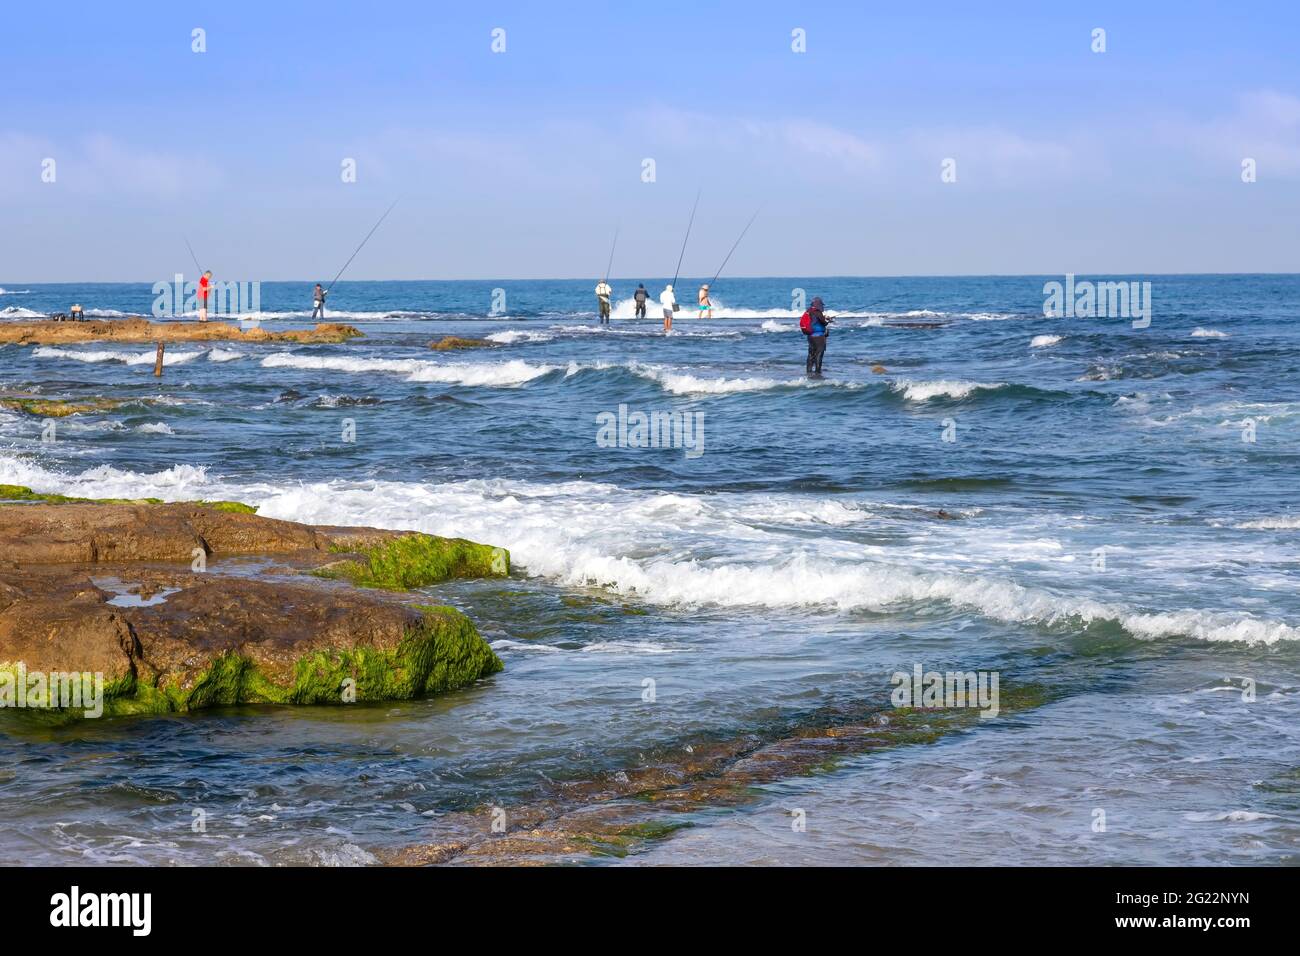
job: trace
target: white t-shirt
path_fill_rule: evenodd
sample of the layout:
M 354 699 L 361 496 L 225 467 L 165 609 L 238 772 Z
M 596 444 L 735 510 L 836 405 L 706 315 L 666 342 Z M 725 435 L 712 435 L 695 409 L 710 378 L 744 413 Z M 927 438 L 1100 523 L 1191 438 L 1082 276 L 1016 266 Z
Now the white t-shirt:
M 664 309 L 671 310 L 675 303 L 675 294 L 670 288 L 666 288 L 659 298 L 659 300 Z

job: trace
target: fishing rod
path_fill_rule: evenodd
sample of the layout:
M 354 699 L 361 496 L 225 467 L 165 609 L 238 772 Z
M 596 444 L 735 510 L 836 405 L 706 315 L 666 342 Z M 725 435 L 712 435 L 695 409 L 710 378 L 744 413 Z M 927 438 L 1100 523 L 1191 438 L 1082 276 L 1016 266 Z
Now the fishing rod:
M 612 267 L 612 263 L 617 245 L 620 227 L 616 226 L 613 242 L 603 281 L 607 283 Z
M 399 200 L 394 201 L 372 228 L 343 266 L 336 275 L 325 291 L 328 293 L 339 278 L 375 232 L 396 205 Z
M 685 237 L 684 238 L 680 255 L 676 270 L 674 276 L 672 286 L 675 292 L 682 262 L 684 258 L 684 254 L 689 237 L 693 224 L 700 197 L 700 191 L 697 191 L 697 195 L 692 210 Z
M 183 238 L 193 260 L 199 275 L 202 276 L 203 270 L 199 263 L 187 237 L 183 236 Z
M 751 218 L 730 250 L 710 282 L 710 288 L 715 283 L 729 260 L 755 220 L 761 210 L 761 206 Z

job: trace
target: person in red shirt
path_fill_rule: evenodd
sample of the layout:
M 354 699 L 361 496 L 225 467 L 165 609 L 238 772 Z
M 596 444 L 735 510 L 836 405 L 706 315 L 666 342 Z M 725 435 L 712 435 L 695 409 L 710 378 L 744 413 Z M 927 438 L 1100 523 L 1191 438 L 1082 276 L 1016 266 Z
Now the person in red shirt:
M 198 287 L 200 311 L 200 322 L 207 322 L 207 317 L 208 301 L 210 289 L 210 282 L 212 274 L 210 270 L 204 272 L 199 281 Z

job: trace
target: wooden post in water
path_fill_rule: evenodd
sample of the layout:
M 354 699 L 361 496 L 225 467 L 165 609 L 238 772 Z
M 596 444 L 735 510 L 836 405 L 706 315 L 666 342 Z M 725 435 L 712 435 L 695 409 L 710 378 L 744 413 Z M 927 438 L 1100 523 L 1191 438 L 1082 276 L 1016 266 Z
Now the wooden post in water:
M 162 376 L 164 360 L 164 343 L 160 340 L 157 344 L 156 358 L 154 370 L 154 374 L 157 378 Z

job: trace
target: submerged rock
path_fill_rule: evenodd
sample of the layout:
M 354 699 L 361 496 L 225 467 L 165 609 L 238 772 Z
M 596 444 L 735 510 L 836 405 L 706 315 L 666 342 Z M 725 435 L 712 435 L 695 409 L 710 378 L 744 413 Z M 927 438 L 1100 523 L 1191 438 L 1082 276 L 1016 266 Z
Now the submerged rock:
M 430 349 L 442 351 L 481 348 L 492 348 L 496 344 L 482 339 L 465 338 L 449 335 L 429 343 Z
M 508 553 L 469 541 L 374 529 L 309 526 L 196 504 L 74 503 L 0 506 L 0 699 L 19 674 L 102 674 L 105 714 L 180 712 L 228 704 L 328 704 L 415 698 L 458 688 L 500 670 L 502 664 L 465 615 L 449 607 L 407 603 L 391 591 L 459 577 L 508 574 Z M 324 562 L 350 584 L 309 575 Z
M 61 418 L 79 414 L 114 410 L 126 403 L 122 400 L 103 398 L 93 398 L 77 400 L 67 400 L 9 397 L 1 397 L 0 407 L 44 418 Z

